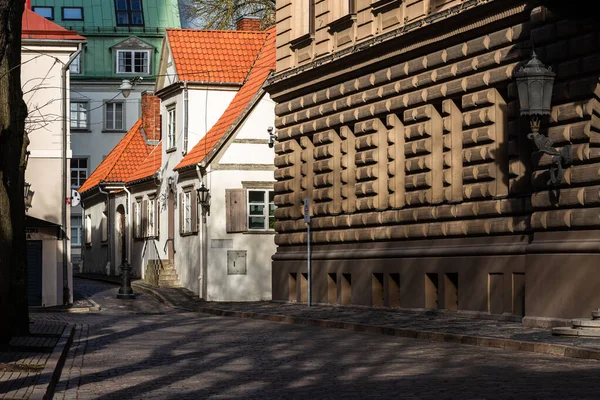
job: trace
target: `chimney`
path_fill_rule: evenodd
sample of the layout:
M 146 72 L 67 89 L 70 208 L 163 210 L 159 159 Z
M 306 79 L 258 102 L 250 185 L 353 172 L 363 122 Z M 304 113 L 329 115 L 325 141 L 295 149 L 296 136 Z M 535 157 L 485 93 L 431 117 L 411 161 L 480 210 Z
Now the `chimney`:
M 239 18 L 236 22 L 236 30 L 241 31 L 258 31 L 262 30 L 261 27 L 261 19 L 258 17 L 248 16 Z
M 31 0 L 26 0 L 25 7 L 25 9 L 31 10 Z
M 141 96 L 142 118 L 142 127 L 148 141 L 155 141 L 157 142 L 161 140 L 161 126 L 160 103 L 160 99 L 153 94 L 153 92 L 148 91 L 144 91 Z

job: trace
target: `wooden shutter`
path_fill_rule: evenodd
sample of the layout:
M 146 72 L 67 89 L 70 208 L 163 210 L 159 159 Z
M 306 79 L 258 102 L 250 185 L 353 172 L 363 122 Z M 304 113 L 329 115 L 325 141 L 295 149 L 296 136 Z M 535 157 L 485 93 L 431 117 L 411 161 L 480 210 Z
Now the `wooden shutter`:
M 160 210 L 158 198 L 156 198 L 154 203 L 155 205 L 155 215 L 154 213 L 155 219 L 155 235 L 157 238 L 160 237 L 159 224 L 160 219 L 159 216 L 159 212 Z
M 146 237 L 148 236 L 147 231 L 148 233 L 148 201 L 143 199 L 142 204 L 142 231 L 140 236 L 142 237 Z
M 138 239 L 139 235 L 137 222 L 136 215 L 136 202 L 132 202 L 131 206 L 131 210 L 133 211 L 132 215 L 133 225 L 133 237 Z
M 198 233 L 198 209 L 197 194 L 196 190 L 192 189 L 191 194 L 191 206 L 190 204 L 191 212 L 191 229 L 193 233 Z
M 234 233 L 245 232 L 247 229 L 247 210 L 246 189 L 226 189 L 226 233 Z
M 181 235 L 183 235 L 184 231 L 184 223 L 185 223 L 184 219 L 184 215 L 183 192 L 179 192 L 179 230 Z

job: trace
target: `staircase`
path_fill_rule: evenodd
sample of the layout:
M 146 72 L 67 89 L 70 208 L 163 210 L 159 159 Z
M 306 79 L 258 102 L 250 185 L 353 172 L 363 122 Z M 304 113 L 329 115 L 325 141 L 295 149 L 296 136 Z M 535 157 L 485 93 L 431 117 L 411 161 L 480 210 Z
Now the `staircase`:
M 171 287 L 181 287 L 175 268 L 170 261 L 166 260 L 162 260 L 162 268 L 159 273 L 158 283 L 158 287 L 168 288 Z
M 590 337 L 600 337 L 600 310 L 592 310 L 592 319 L 572 319 L 572 327 L 557 327 L 552 329 L 552 334 L 558 336 L 567 336 Z
M 155 260 L 148 260 L 144 282 L 155 287 L 181 287 L 175 268 L 170 261 L 154 259 Z

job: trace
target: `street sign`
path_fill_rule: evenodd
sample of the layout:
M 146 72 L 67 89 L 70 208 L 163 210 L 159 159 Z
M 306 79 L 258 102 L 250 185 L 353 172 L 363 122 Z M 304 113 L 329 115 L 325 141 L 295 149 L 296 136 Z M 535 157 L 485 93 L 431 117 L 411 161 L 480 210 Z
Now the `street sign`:
M 77 190 L 73 189 L 72 188 L 70 203 L 71 206 L 74 207 L 78 206 L 81 202 L 81 197 Z
M 310 213 L 310 200 L 309 198 L 305 198 L 303 207 L 304 221 L 305 223 L 309 223 L 311 222 Z

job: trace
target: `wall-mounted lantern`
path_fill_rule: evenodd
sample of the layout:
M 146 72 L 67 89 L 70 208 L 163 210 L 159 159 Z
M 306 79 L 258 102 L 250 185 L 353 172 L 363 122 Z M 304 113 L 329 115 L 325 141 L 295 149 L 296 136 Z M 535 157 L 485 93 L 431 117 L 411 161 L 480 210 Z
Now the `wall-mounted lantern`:
M 198 203 L 201 205 L 202 209 L 203 220 L 205 221 L 206 219 L 206 215 L 210 215 L 210 192 L 208 188 L 202 183 L 200 188 L 196 189 L 197 191 L 197 195 Z
M 29 208 L 31 208 L 32 204 L 32 199 L 35 192 L 30 190 L 31 186 L 32 185 L 26 182 L 24 184 L 24 196 L 25 212 L 28 212 Z
M 123 79 L 121 84 L 119 88 L 124 98 L 128 98 L 131 92 L 134 87 L 138 82 L 139 81 L 143 80 L 143 77 L 136 77 L 131 80 L 127 79 Z
M 275 140 L 277 139 L 277 135 L 275 131 L 274 133 L 274 129 L 273 127 L 269 127 L 268 126 L 267 131 L 269 135 L 269 140 L 268 144 L 269 148 L 273 148 L 274 146 Z
M 547 136 L 540 133 L 541 119 L 551 114 L 551 100 L 554 81 L 556 74 L 542 64 L 533 51 L 531 58 L 524 67 L 514 73 L 517 83 L 520 106 L 520 115 L 529 117 L 532 132 L 528 134 L 528 138 L 533 141 L 534 144 L 539 151 L 552 156 L 552 163 L 550 167 L 550 180 L 547 184 L 556 185 L 562 181 L 564 174 L 564 169 L 572 164 L 571 145 L 564 146 L 560 151 L 554 148 L 552 140 Z

